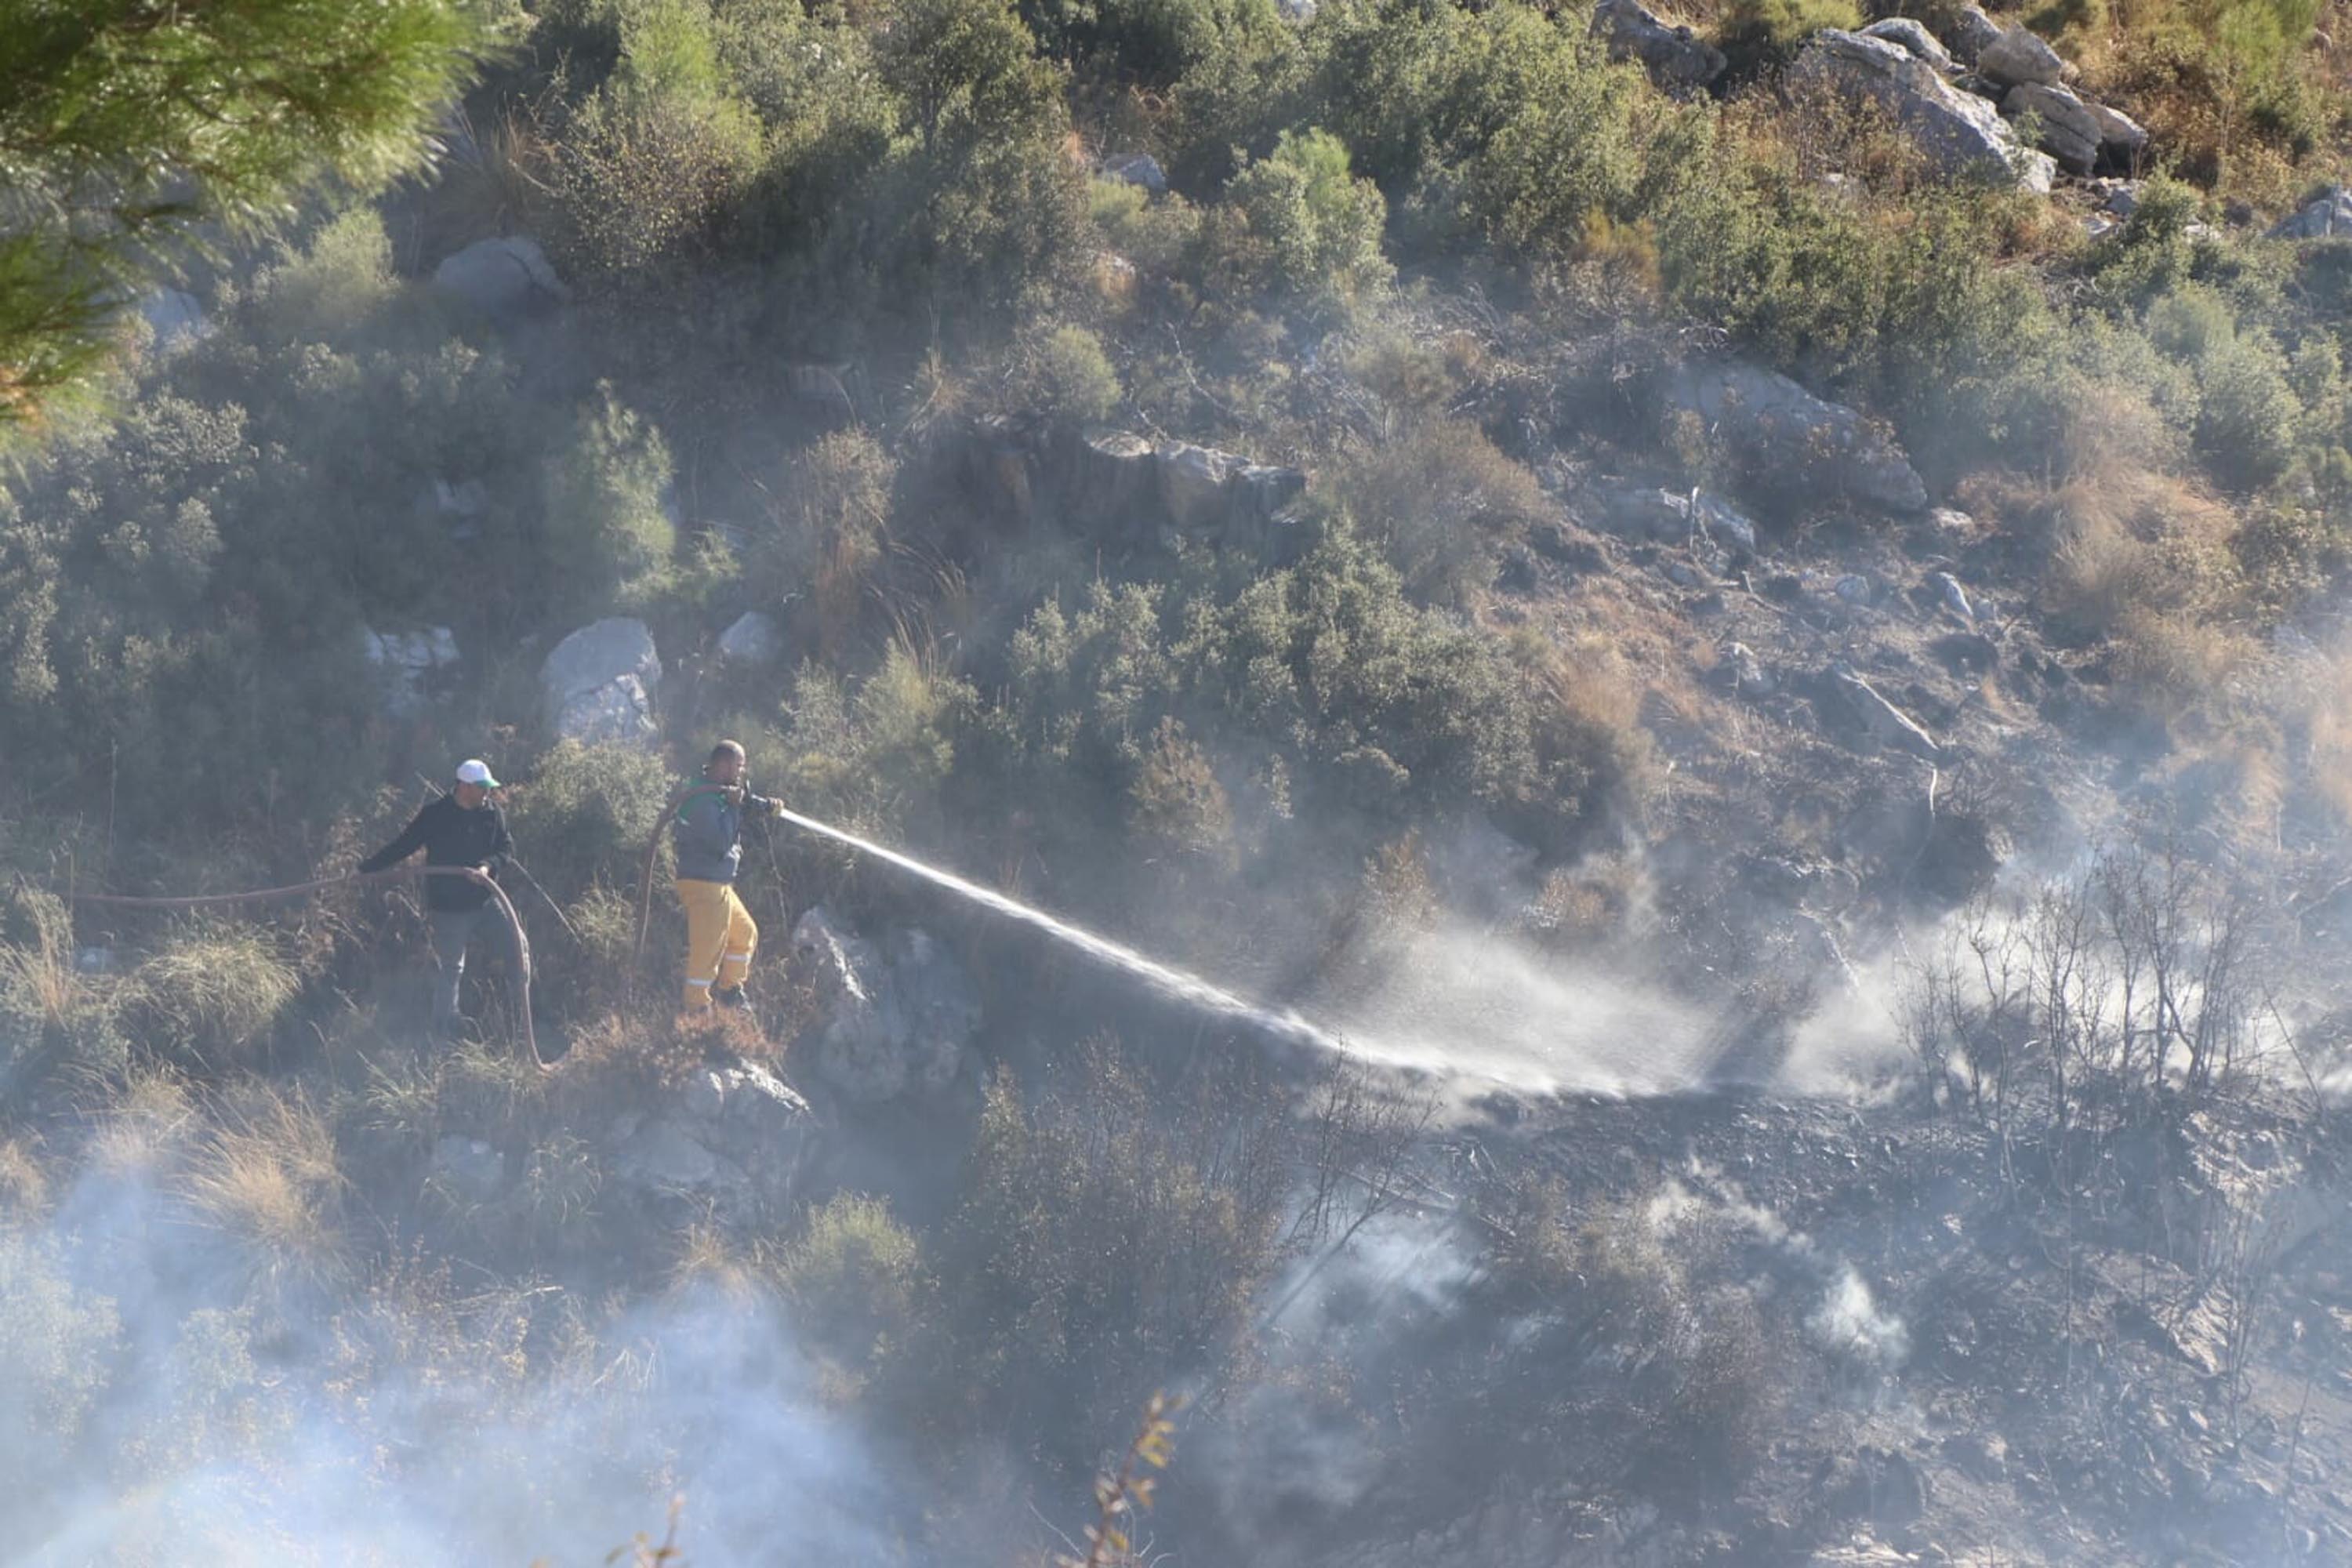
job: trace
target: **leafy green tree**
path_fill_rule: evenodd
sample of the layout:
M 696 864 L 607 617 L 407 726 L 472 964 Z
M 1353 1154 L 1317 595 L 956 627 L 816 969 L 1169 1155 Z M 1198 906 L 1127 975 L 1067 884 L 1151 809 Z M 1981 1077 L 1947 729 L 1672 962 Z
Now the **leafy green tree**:
M 456 0 L 216 0 L 200 6 L 157 0 L 0 0 L 0 425 L 32 421 L 57 395 L 87 384 L 110 351 L 112 322 L 124 300 L 209 232 L 250 235 L 285 217 L 304 194 L 329 181 L 369 190 L 421 166 L 433 150 L 432 128 L 467 81 L 485 33 L 477 10 Z

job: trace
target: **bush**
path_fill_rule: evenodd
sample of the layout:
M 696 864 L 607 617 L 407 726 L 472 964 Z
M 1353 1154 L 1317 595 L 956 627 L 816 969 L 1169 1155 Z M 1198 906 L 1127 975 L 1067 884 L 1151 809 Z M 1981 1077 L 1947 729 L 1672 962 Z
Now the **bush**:
M 1498 451 L 1475 426 L 1440 419 L 1409 427 L 1400 437 L 1370 444 L 1338 472 L 1335 495 L 1367 537 L 1380 543 L 1416 598 L 1455 606 L 1469 606 L 1492 585 L 1501 553 L 1523 536 L 1528 524 L 1555 511 L 1534 474 Z
M 56 897 L 21 885 L 10 890 L 0 907 L 0 1104 L 23 1105 L 51 1081 L 121 1073 L 128 1064 L 129 1047 L 118 1025 L 119 991 L 110 982 L 87 980 L 79 973 L 69 911 Z
M 130 1016 L 142 1041 L 217 1071 L 242 1063 L 267 1037 L 301 989 L 301 976 L 281 953 L 276 939 L 263 928 L 219 920 L 196 920 L 181 926 L 161 948 L 141 963 L 129 981 Z
M 902 640 L 891 643 L 880 666 L 849 691 L 833 672 L 807 664 L 797 672 L 782 739 L 787 796 L 803 812 L 863 833 L 902 837 L 909 826 L 936 818 L 941 788 L 955 763 L 957 735 L 977 707 L 977 695 L 970 685 L 941 668 L 938 661 Z
M 960 1205 L 944 1235 L 940 1268 L 942 1299 L 958 1304 L 950 1324 L 952 1363 L 969 1381 L 970 1413 L 997 1430 L 1043 1439 L 1061 1459 L 1083 1464 L 1129 1419 L 1142 1390 L 1219 1363 L 1274 1263 L 1287 1175 L 1278 1153 L 1286 1128 L 1277 1102 L 1261 1097 L 1263 1087 L 1204 1072 L 1170 1097 L 1157 1096 L 1111 1046 L 1094 1043 L 1041 1099 L 1027 1104 L 1007 1075 L 990 1084 Z
M 1386 204 L 1372 182 L 1351 175 L 1346 146 L 1327 132 L 1311 129 L 1302 132 L 1285 131 L 1268 156 L 1245 163 L 1226 185 L 1226 201 L 1241 221 L 1240 230 L 1224 235 L 1225 260 L 1247 285 L 1318 307 L 1345 308 L 1389 281 L 1393 272 L 1381 249 Z
M 831 658 L 844 652 L 884 564 L 897 462 L 873 435 L 861 429 L 831 433 L 789 458 L 783 477 L 767 508 L 767 528 L 753 545 L 747 566 L 754 593 L 763 606 L 779 613 L 793 599 L 814 601 L 820 652 Z
M 660 434 L 621 404 L 610 384 L 602 384 L 597 402 L 581 410 L 571 447 L 548 464 L 546 498 L 548 566 L 556 601 L 585 614 L 612 600 L 639 605 L 665 585 L 677 542 L 677 528 L 669 510 L 673 468 L 668 447 Z
M 1017 349 L 1013 395 L 1021 405 L 1049 416 L 1086 424 L 1107 419 L 1124 395 L 1118 374 L 1097 334 L 1078 326 L 1064 325 L 1030 335 Z
M 506 807 L 519 858 L 556 899 L 569 902 L 587 900 L 599 894 L 623 896 L 633 903 L 640 880 L 643 854 L 672 790 L 667 772 L 659 758 L 635 747 L 583 744 L 567 739 L 542 756 L 530 780 L 514 787 Z M 595 905 L 587 910 L 593 927 L 609 937 L 607 911 Z
M 1727 80 L 1735 84 L 1791 64 L 1804 40 L 1822 29 L 1858 30 L 1864 19 L 1854 0 L 1732 0 L 1718 12 L 1713 38 L 1727 60 Z
M 785 1294 L 811 1334 L 860 1386 L 900 1352 L 919 1330 L 931 1289 L 916 1237 L 895 1219 L 886 1200 L 852 1193 L 836 1194 L 810 1214 L 804 1234 L 783 1251 L 778 1274 Z

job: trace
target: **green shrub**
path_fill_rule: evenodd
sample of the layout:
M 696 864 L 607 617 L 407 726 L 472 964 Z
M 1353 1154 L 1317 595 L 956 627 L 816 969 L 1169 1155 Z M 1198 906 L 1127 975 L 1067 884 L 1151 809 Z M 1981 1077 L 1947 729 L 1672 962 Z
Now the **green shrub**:
M 641 856 L 671 791 L 667 772 L 660 759 L 633 746 L 588 746 L 567 739 L 543 755 L 530 779 L 511 790 L 506 807 L 519 858 L 553 897 L 580 908 L 600 943 L 612 940 L 612 911 L 594 899 L 600 892 L 634 900 L 640 878 Z
M 1533 473 L 1499 452 L 1475 426 L 1436 418 L 1353 454 L 1332 483 L 1337 499 L 1369 538 L 1380 543 L 1415 597 L 1457 606 L 1470 605 L 1492 584 L 1502 551 L 1521 538 L 1528 525 L 1554 510 Z
M 767 507 L 766 526 L 749 552 L 748 576 L 757 601 L 779 614 L 793 600 L 809 601 L 815 613 L 819 650 L 828 658 L 843 655 L 860 622 L 885 560 L 897 461 L 872 434 L 863 430 L 832 432 L 791 457 Z
M 1228 240 L 1232 263 L 1249 285 L 1316 304 L 1347 307 L 1366 292 L 1384 287 L 1393 273 L 1381 248 L 1386 205 L 1373 183 L 1351 175 L 1346 146 L 1327 132 L 1311 129 L 1303 132 L 1284 131 L 1269 156 L 1246 163 L 1227 184 L 1226 199 L 1244 226 Z
M 546 494 L 548 565 L 558 600 L 585 613 L 615 595 L 623 602 L 639 601 L 664 585 L 677 542 L 677 529 L 668 510 L 673 468 L 668 447 L 659 432 L 621 404 L 611 384 L 603 384 L 596 402 L 581 410 L 571 447 L 548 463 Z
M 1117 407 L 1123 395 L 1118 376 L 1097 335 L 1076 325 L 1061 325 L 1033 334 L 1017 347 L 1013 395 L 1022 405 L 1051 416 L 1087 424 L 1104 420 Z
M 1729 62 L 1726 78 L 1735 83 L 1790 64 L 1805 38 L 1826 28 L 1858 30 L 1864 19 L 1854 0 L 1731 0 L 1718 12 L 1713 39 Z
M 797 672 L 781 741 L 787 798 L 806 813 L 862 832 L 900 836 L 911 826 L 935 822 L 942 787 L 955 762 L 957 735 L 977 707 L 977 695 L 970 685 L 900 639 L 890 645 L 880 666 L 851 689 L 830 670 L 806 664 Z
M 786 1298 L 796 1310 L 800 1325 L 860 1384 L 902 1350 L 920 1330 L 931 1290 L 917 1238 L 894 1217 L 886 1200 L 857 1194 L 837 1194 L 810 1214 L 804 1234 L 783 1251 L 778 1274 Z

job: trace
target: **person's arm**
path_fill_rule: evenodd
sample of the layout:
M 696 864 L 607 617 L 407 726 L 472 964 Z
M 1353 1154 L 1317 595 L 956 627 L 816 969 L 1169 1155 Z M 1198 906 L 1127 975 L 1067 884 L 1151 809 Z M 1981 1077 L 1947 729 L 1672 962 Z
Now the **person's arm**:
M 768 797 L 751 793 L 747 790 L 745 795 L 745 805 L 750 812 L 755 815 L 771 818 L 781 816 L 785 808 L 784 802 L 779 797 Z
M 401 834 L 389 844 L 361 862 L 357 869 L 360 874 L 368 874 L 384 869 L 408 858 L 423 846 L 425 835 L 426 815 L 432 808 L 429 804 L 419 810 Z
M 483 864 L 483 869 L 495 879 L 499 877 L 513 854 L 514 847 L 512 837 L 506 824 L 501 808 L 492 805 L 486 808 L 493 812 L 494 833 L 492 852 Z

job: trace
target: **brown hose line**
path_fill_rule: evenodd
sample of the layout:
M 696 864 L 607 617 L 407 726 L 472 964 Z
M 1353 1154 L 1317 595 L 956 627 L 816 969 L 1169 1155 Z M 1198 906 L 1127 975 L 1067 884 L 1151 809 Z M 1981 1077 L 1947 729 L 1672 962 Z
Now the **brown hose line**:
M 68 895 L 71 902 L 115 907 L 184 910 L 291 898 L 339 886 L 420 876 L 442 876 L 464 879 L 487 889 L 507 921 L 516 953 L 523 1039 L 533 1063 L 542 1071 L 551 1070 L 537 1047 L 530 1004 L 531 963 L 530 944 L 519 915 L 504 889 L 487 874 L 469 867 L 409 866 L 323 879 L 297 884 L 224 894 L 188 896 L 137 896 L 74 892 Z

